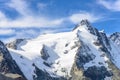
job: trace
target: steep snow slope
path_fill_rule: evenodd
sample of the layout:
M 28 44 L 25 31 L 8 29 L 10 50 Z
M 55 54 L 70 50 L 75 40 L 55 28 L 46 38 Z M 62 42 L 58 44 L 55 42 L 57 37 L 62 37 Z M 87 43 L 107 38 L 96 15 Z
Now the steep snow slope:
M 66 70 L 68 74 L 69 75 L 70 75 L 70 71 L 73 63 L 74 63 L 74 59 L 76 51 L 79 48 L 75 48 L 71 50 L 71 47 L 74 46 L 75 43 L 74 43 L 77 39 L 76 34 L 73 32 L 65 32 L 67 33 L 50 34 L 43 35 L 38 37 L 38 38 L 30 40 L 23 41 L 21 44 L 20 43 L 17 50 L 11 49 L 9 47 L 9 50 L 12 56 L 16 61 L 20 67 L 22 71 L 27 78 L 29 80 L 33 80 L 32 76 L 35 75 L 34 72 L 34 66 L 32 66 L 33 63 L 40 69 L 44 71 L 46 71 L 50 73 L 52 77 L 53 76 L 64 76 L 67 74 L 63 71 L 62 73 L 62 69 L 66 69 Z M 46 46 L 44 47 L 48 53 L 49 57 L 47 60 L 42 59 L 41 54 L 42 53 L 40 53 L 43 47 L 44 44 Z M 43 63 L 46 63 L 50 65 L 48 66 L 47 66 Z
M 100 51 L 99 50 L 100 46 L 97 46 L 93 44 L 96 40 L 97 42 L 97 36 L 90 34 L 89 30 L 88 32 L 88 27 L 85 25 L 81 26 L 83 27 L 77 27 L 79 28 L 75 30 L 78 31 L 79 38 L 80 38 L 83 42 L 84 43 L 88 46 L 89 46 L 89 47 L 91 51 L 89 54 L 94 55 L 95 55 L 95 59 L 89 62 L 84 65 L 84 68 L 87 69 L 87 68 L 95 65 L 96 66 L 103 66 L 103 65 L 107 67 L 108 69 L 107 63 L 105 63 L 108 59 L 106 56 L 102 57 L 101 56 L 103 53 Z M 101 61 L 102 65 L 98 63 L 100 63 Z
M 13 58 L 16 62 L 25 76 L 28 80 L 35 80 L 34 78 L 39 76 L 36 74 L 36 70 L 35 66 L 41 70 L 47 73 L 49 73 L 50 76 L 55 77 L 69 77 L 67 78 L 73 77 L 73 74 L 71 72 L 74 66 L 72 66 L 76 63 L 78 68 L 80 68 L 85 69 L 82 71 L 86 71 L 83 74 L 83 76 L 87 76 L 89 78 L 93 79 L 97 79 L 95 74 L 93 78 L 90 76 L 89 77 L 87 71 L 94 67 L 99 71 L 100 70 L 105 70 L 99 74 L 97 75 L 101 77 L 97 80 L 105 79 L 103 80 L 111 80 L 112 78 L 112 70 L 109 66 L 108 62 L 114 61 L 113 62 L 120 70 L 120 63 L 119 65 L 120 60 L 120 56 L 116 56 L 120 54 L 120 52 L 116 45 L 110 40 L 109 41 L 105 34 L 106 33 L 100 32 L 95 28 L 91 27 L 88 21 L 84 20 L 79 24 L 78 24 L 76 28 L 73 31 L 69 32 L 60 33 L 52 34 L 48 34 L 42 35 L 34 39 L 28 40 L 24 40 L 20 43 L 16 45 L 16 49 L 12 48 L 8 48 Z M 101 76 L 102 74 L 102 78 Z

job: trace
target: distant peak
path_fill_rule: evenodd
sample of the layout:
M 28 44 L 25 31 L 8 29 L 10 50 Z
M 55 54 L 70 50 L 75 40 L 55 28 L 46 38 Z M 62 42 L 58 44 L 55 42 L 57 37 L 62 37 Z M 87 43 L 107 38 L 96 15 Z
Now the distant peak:
M 119 35 L 120 37 L 120 32 L 116 32 L 112 34 L 116 35 Z
M 120 37 L 120 32 L 116 32 L 111 35 L 110 34 L 110 38 L 115 37 Z
M 110 39 L 114 42 L 119 46 L 120 46 L 120 32 L 117 32 L 113 33 L 111 36 L 110 34 Z
M 113 41 L 118 38 L 120 38 L 120 32 L 116 32 L 111 35 L 110 36 L 110 37 Z

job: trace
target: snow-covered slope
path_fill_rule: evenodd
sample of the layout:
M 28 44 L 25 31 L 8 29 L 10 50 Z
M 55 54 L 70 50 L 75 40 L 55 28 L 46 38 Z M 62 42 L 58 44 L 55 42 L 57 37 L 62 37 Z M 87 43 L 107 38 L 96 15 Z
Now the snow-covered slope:
M 51 74 L 51 76 L 64 76 L 66 75 L 65 72 L 62 72 L 61 69 L 66 69 L 68 72 L 69 75 L 72 65 L 74 62 L 75 55 L 78 48 L 77 47 L 71 50 L 72 47 L 74 47 L 75 43 L 77 40 L 76 34 L 73 32 L 67 32 L 65 33 L 51 34 L 43 35 L 35 39 L 23 41 L 21 44 L 20 43 L 17 50 L 11 49 L 9 47 L 9 50 L 12 56 L 16 61 L 20 67 L 24 74 L 27 78 L 29 80 L 33 80 L 32 75 L 35 75 L 34 72 L 35 69 L 34 66 L 32 66 L 33 63 L 40 69 L 44 71 L 44 70 Z M 47 54 L 49 55 L 49 57 L 45 59 L 41 57 L 43 56 L 41 53 L 43 49 L 43 47 L 46 52 L 42 54 Z M 22 59 L 21 57 L 22 55 Z M 26 67 L 27 66 L 29 67 Z
M 69 32 L 59 33 L 53 34 L 49 34 L 41 35 L 34 39 L 28 40 L 23 40 L 18 44 L 16 44 L 16 48 L 12 48 L 9 46 L 8 50 L 9 50 L 12 57 L 18 65 L 21 70 L 26 78 L 29 80 L 40 80 L 43 78 L 38 79 L 38 77 L 44 77 L 39 75 L 35 73 L 37 72 L 36 67 L 46 73 L 46 75 L 48 75 L 55 78 L 64 77 L 60 80 L 67 79 L 78 80 L 82 80 L 83 78 L 86 80 L 88 79 L 93 80 L 113 80 L 111 79 L 119 80 L 120 78 L 118 75 L 116 78 L 116 75 L 120 73 L 119 68 L 120 70 L 120 63 L 119 65 L 120 60 L 120 56 L 116 56 L 120 54 L 120 51 L 114 43 L 110 40 L 109 40 L 104 32 L 100 32 L 95 28 L 91 26 L 87 20 L 83 20 L 80 24 L 78 24 L 74 30 Z M 92 69 L 96 69 L 95 70 L 91 72 Z M 57 80 L 55 79 L 49 79 L 52 80 Z M 76 74 L 79 72 L 81 74 Z

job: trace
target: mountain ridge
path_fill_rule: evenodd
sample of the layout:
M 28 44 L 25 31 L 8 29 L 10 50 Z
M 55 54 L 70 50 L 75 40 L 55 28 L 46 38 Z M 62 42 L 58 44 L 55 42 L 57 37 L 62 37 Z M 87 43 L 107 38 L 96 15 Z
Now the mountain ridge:
M 28 80 L 119 80 L 120 78 L 118 75 L 120 74 L 120 63 L 119 65 L 120 57 L 120 51 L 116 42 L 112 37 L 108 38 L 106 34 L 103 32 L 98 31 L 96 28 L 92 27 L 88 20 L 82 20 L 72 31 L 68 32 L 59 33 L 53 34 L 48 34 L 42 35 L 36 38 L 28 40 L 24 39 L 17 39 L 17 40 L 10 43 L 6 44 L 6 46 L 13 60 L 15 61 L 19 68 L 21 73 L 19 74 L 21 75 Z M 117 42 L 120 42 L 119 38 L 118 40 L 117 38 Z

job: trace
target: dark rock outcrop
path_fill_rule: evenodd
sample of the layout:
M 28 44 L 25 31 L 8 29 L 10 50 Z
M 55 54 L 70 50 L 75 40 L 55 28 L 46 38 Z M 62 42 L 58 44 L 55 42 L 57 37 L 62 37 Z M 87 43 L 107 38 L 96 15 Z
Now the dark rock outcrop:
M 40 51 L 42 59 L 47 60 L 49 57 L 48 51 L 45 45 L 43 45 L 41 52 Z
M 35 68 L 35 72 L 37 76 L 34 76 L 33 74 L 34 80 L 68 80 L 63 77 L 52 77 L 49 75 L 50 74 L 45 71 L 43 71 L 38 68 L 37 67 L 36 65 Z
M 78 68 L 82 68 L 85 63 L 87 63 L 95 58 L 95 55 L 93 54 L 88 46 L 83 44 L 83 42 L 81 42 L 82 47 L 81 45 L 78 49 L 77 55 L 76 53 L 75 61 L 78 67 Z
M 5 47 L 4 43 L 0 41 L 0 73 L 4 74 L 4 75 L 9 73 L 14 75 L 15 74 L 21 75 L 24 79 L 25 80 L 25 78 L 23 74 L 20 69 L 16 63 L 12 58 L 12 57 L 9 52 L 7 48 Z
M 107 70 L 104 66 L 99 67 L 93 66 L 91 67 L 90 67 L 86 70 L 85 70 L 83 74 L 85 74 L 83 75 L 87 77 L 91 80 L 103 80 L 107 77 L 111 77 L 113 75 L 112 72 L 108 71 Z
M 24 79 L 21 75 L 9 73 L 10 74 L 0 74 L 0 80 L 27 80 L 25 79 Z
M 23 39 L 17 39 L 14 41 L 6 44 L 6 47 L 14 49 L 17 49 L 17 46 L 23 41 L 25 40 Z
M 119 46 L 120 46 L 120 32 L 115 32 L 117 33 L 113 33 L 112 36 L 111 34 L 109 38 L 115 43 Z

